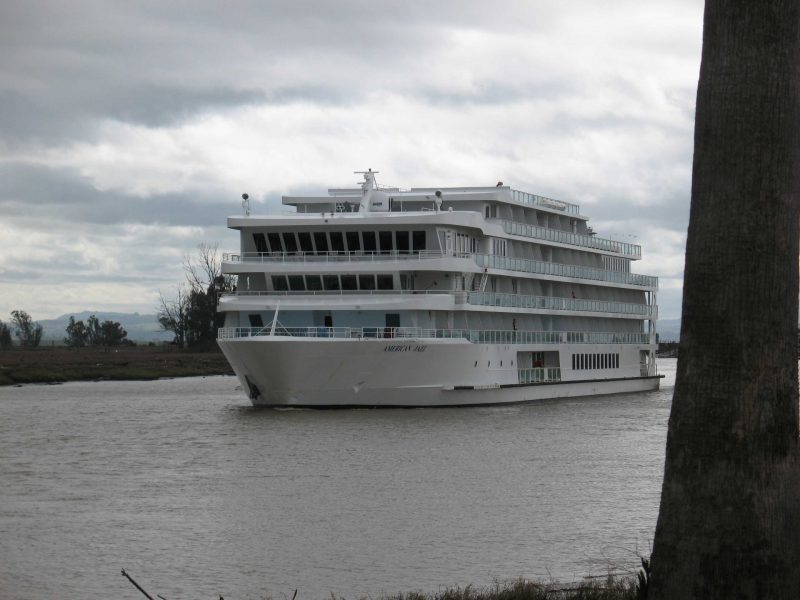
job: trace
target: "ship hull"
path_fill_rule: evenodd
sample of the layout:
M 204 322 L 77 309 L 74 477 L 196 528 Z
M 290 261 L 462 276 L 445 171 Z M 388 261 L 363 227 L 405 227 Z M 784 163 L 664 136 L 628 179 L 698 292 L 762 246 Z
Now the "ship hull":
M 517 357 L 520 346 L 499 344 L 476 344 L 460 339 L 301 339 L 277 336 L 257 336 L 243 339 L 219 340 L 219 344 L 252 402 L 257 406 L 310 408 L 475 406 L 531 402 L 550 399 L 658 390 L 659 376 L 642 373 L 633 358 L 611 373 L 582 373 L 580 379 L 566 369 L 561 380 L 519 384 Z M 576 348 L 566 346 L 560 350 L 566 356 Z M 625 349 L 632 358 L 636 356 L 634 349 Z

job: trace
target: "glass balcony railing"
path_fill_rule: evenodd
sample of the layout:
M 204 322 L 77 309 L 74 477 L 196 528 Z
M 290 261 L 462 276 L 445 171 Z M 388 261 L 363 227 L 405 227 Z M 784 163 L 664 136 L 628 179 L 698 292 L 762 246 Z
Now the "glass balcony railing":
M 484 292 L 469 292 L 467 300 L 468 304 L 530 309 L 560 310 L 625 314 L 657 318 L 657 307 L 651 305 L 598 300 L 552 297 Z
M 440 251 L 421 250 L 417 251 L 356 252 L 269 252 L 223 253 L 223 262 L 232 263 L 252 262 L 257 263 L 321 263 L 362 262 L 379 262 L 405 260 L 420 260 L 436 258 L 442 258 L 446 255 Z
M 501 220 L 504 231 L 509 234 L 533 238 L 613 252 L 637 258 L 641 258 L 641 249 L 639 245 L 624 243 L 588 235 L 579 234 L 507 220 Z
M 407 338 L 420 339 L 464 339 L 472 343 L 483 344 L 524 344 L 528 345 L 547 344 L 650 344 L 650 334 L 639 332 L 581 332 L 547 331 L 489 330 L 440 329 L 380 327 L 349 328 L 345 327 L 290 327 L 276 326 L 273 332 L 271 325 L 266 327 L 244 327 L 222 328 L 218 329 L 218 339 L 236 339 L 274 335 L 284 337 L 311 338 L 364 339 L 374 338 L 401 339 Z
M 514 202 L 531 206 L 540 206 L 546 208 L 562 211 L 568 214 L 579 214 L 579 206 L 577 205 L 517 190 L 512 189 L 511 194 Z
M 561 369 L 558 367 L 538 367 L 536 368 L 518 369 L 519 384 L 539 383 L 561 381 Z
M 612 271 L 597 268 L 515 258 L 493 255 L 475 254 L 474 258 L 479 267 L 494 268 L 540 274 L 612 282 L 654 288 L 658 288 L 658 278 L 651 276 Z

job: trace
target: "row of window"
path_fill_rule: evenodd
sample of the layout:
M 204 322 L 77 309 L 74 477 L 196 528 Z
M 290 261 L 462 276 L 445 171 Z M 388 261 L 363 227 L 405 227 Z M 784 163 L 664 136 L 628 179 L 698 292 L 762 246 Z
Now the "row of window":
M 350 274 L 326 274 L 322 275 L 275 275 L 271 277 L 274 291 L 336 291 L 343 290 L 347 291 L 362 290 L 390 290 L 394 289 L 392 274 L 362 274 L 358 275 Z
M 397 252 L 401 253 L 418 252 L 426 249 L 426 231 L 334 231 L 328 232 L 316 231 L 314 232 L 284 232 L 254 233 L 253 238 L 257 252 L 262 253 L 295 253 L 299 251 L 306 253 L 346 252 Z
M 600 354 L 572 354 L 572 370 L 578 370 L 616 369 L 619 368 L 619 353 L 602 353 Z

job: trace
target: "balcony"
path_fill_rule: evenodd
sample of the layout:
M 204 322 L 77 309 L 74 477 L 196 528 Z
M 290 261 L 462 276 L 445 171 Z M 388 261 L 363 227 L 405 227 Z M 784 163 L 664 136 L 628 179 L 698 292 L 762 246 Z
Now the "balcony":
M 612 271 L 591 267 L 564 264 L 483 254 L 474 254 L 475 263 L 480 267 L 501 269 L 529 273 L 611 282 L 657 289 L 659 281 L 657 277 Z
M 433 329 L 399 327 L 371 327 L 359 328 L 337 327 L 288 327 L 276 326 L 274 331 L 269 327 L 242 327 L 222 328 L 218 329 L 218 339 L 223 340 L 270 336 L 300 338 L 339 339 L 372 339 L 376 338 L 397 339 L 463 339 L 475 344 L 522 344 L 531 345 L 554 344 L 633 344 L 646 345 L 650 343 L 650 334 L 638 332 L 579 332 L 492 330 Z
M 561 369 L 558 367 L 543 367 L 539 368 L 518 369 L 518 380 L 520 384 L 540 383 L 561 381 Z
M 325 264 L 329 263 L 370 262 L 384 262 L 405 260 L 418 261 L 429 259 L 439 259 L 451 256 L 439 251 L 422 250 L 418 251 L 357 252 L 318 252 L 314 253 L 298 252 L 269 252 L 227 253 L 223 254 L 223 262 L 232 263 L 260 263 L 271 264 L 304 263 Z
M 558 310 L 623 314 L 657 318 L 657 307 L 645 304 L 630 303 L 584 299 L 509 294 L 486 292 L 469 292 L 467 300 L 468 304 L 530 309 Z
M 509 234 L 595 249 L 617 253 L 636 259 L 641 258 L 641 249 L 639 245 L 624 243 L 588 235 L 584 235 L 507 220 L 500 220 L 504 231 Z
M 579 215 L 579 206 L 575 204 L 565 202 L 517 190 L 511 189 L 511 196 L 513 201 L 524 205 L 541 207 L 553 210 L 561 211 L 567 214 Z

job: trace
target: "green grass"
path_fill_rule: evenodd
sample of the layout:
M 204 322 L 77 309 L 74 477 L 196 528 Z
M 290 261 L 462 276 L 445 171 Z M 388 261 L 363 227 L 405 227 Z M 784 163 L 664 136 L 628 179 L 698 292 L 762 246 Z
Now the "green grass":
M 450 588 L 433 594 L 420 592 L 410 592 L 384 596 L 381 600 L 640 600 L 636 579 L 608 577 L 604 582 L 590 581 L 573 584 L 546 583 L 521 579 L 513 582 L 481 588 L 472 586 Z

